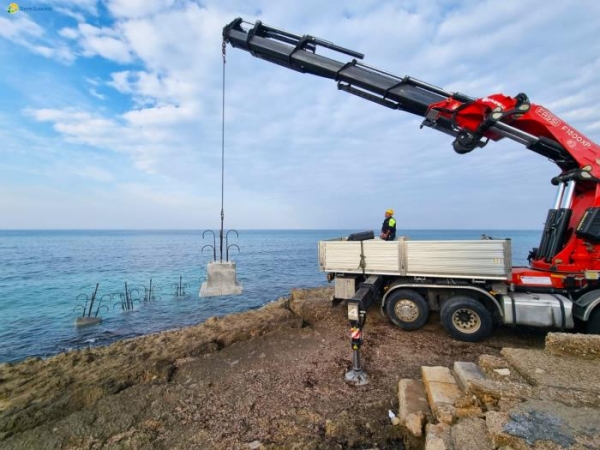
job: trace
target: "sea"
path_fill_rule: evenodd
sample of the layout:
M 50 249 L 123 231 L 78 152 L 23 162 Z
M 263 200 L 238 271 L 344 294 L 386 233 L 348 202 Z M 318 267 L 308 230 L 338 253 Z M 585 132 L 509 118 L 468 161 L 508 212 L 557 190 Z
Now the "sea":
M 221 259 L 219 233 L 193 230 L 0 230 L 0 363 L 14 363 L 30 357 L 44 358 L 75 349 L 105 345 L 120 340 L 202 323 L 206 318 L 255 309 L 290 294 L 292 289 L 326 286 L 326 275 L 318 267 L 318 242 L 366 230 L 230 230 L 223 241 L 222 258 L 236 262 L 237 278 L 243 287 L 243 295 L 199 298 L 199 289 L 206 276 L 206 266 L 215 257 Z M 482 234 L 497 238 L 511 238 L 514 266 L 527 265 L 528 252 L 539 243 L 541 232 L 525 230 L 399 230 L 397 234 L 415 240 L 447 240 L 480 239 Z M 100 323 L 84 327 L 74 326 L 77 318 L 84 315 L 103 319 Z

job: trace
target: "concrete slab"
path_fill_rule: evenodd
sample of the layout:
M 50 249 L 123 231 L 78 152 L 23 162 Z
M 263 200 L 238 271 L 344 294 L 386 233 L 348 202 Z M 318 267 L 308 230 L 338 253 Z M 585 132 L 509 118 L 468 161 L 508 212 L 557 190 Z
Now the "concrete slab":
M 432 382 L 449 383 L 455 384 L 457 382 L 447 367 L 439 366 L 422 366 L 422 375 L 424 381 Z
M 419 380 L 407 379 L 400 379 L 398 386 L 399 410 L 398 415 L 402 423 L 404 423 L 410 414 L 422 412 L 426 416 L 431 416 L 431 411 L 427 400 L 427 396 L 423 382 Z
M 456 382 L 449 369 L 444 367 L 430 367 L 424 366 L 421 368 L 423 381 L 431 409 L 439 421 L 447 423 L 451 423 L 454 421 L 455 411 L 454 403 L 462 396 L 462 392 Z
M 569 449 L 590 448 L 600 448 L 600 410 L 583 407 L 569 407 L 560 403 L 534 400 L 528 400 L 503 413 L 495 412 L 488 412 L 486 416 L 486 423 L 495 446 L 508 445 L 519 448 L 553 449 L 560 448 Z
M 448 450 L 452 449 L 450 441 L 450 425 L 443 423 L 437 424 L 427 424 L 426 429 L 425 450 Z
M 477 397 L 483 404 L 494 404 L 503 399 L 515 399 L 520 401 L 528 398 L 532 396 L 534 391 L 532 387 L 527 384 L 489 380 L 485 379 L 486 380 L 475 380 L 471 382 L 469 392 Z
M 450 435 L 452 444 L 454 449 L 467 450 L 494 450 L 495 446 L 493 445 L 484 419 L 476 418 L 468 418 L 461 421 L 452 427 Z
M 476 379 L 483 379 L 484 376 L 477 364 L 470 362 L 455 362 L 453 368 L 457 380 L 460 386 L 463 390 L 467 390 L 469 382 Z
M 229 295 L 239 295 L 243 293 L 243 288 L 236 278 L 236 264 L 233 262 L 219 262 L 213 261 L 208 264 L 207 271 L 207 281 L 202 284 L 199 294 L 200 297 L 222 296 Z
M 541 350 L 534 350 L 505 348 L 500 352 L 514 368 L 531 384 L 535 386 L 547 386 L 596 392 L 600 394 L 600 361 L 567 356 L 555 356 Z
M 570 333 L 548 333 L 545 342 L 545 350 L 552 355 L 563 356 L 567 355 L 587 359 L 595 359 L 600 360 L 600 335 L 568 334 Z
M 435 409 L 433 405 L 442 403 L 450 405 L 453 405 L 456 400 L 461 397 L 462 393 L 449 369 L 444 367 L 430 367 L 424 366 L 421 368 L 423 381 L 430 405 Z

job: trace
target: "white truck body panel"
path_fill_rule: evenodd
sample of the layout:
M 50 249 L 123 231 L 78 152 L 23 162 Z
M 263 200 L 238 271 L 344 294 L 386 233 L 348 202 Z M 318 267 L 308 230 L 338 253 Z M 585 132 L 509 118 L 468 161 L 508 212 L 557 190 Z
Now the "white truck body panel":
M 319 261 L 320 269 L 325 272 L 377 275 L 464 278 L 468 279 L 510 280 L 512 266 L 511 243 L 510 239 L 477 240 L 412 241 L 404 236 L 394 241 L 384 241 L 380 239 L 372 239 L 361 241 L 348 241 L 344 238 L 319 241 Z

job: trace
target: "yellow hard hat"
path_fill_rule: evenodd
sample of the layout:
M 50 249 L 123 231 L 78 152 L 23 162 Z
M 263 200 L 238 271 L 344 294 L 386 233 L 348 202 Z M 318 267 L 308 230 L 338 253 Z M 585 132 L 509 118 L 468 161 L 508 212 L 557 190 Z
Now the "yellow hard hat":
M 388 209 L 387 211 L 386 209 L 386 214 L 394 215 L 394 210 L 392 209 Z

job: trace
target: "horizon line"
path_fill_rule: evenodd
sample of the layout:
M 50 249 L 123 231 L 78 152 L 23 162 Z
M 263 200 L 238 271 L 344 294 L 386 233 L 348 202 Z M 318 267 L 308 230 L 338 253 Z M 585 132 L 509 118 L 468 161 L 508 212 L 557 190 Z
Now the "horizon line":
M 208 231 L 219 230 L 219 228 L 208 228 L 204 229 L 196 228 L 0 228 L 0 232 L 3 231 Z M 484 230 L 491 231 L 543 231 L 539 229 L 527 228 L 483 228 L 399 228 L 399 230 L 408 231 L 480 231 Z M 223 231 L 319 231 L 352 231 L 356 232 L 357 228 L 241 228 L 237 229 L 229 228 Z M 375 230 L 375 228 L 360 228 L 365 231 Z

